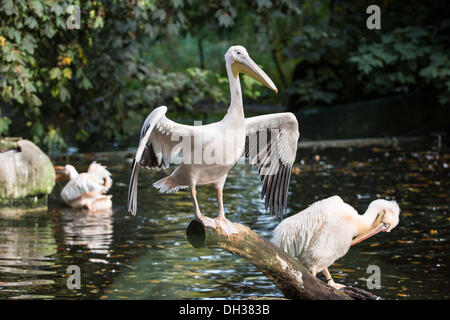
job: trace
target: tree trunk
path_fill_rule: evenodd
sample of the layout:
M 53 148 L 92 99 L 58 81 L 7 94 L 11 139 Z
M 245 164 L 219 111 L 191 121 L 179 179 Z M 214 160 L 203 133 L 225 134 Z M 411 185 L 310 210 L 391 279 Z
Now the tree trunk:
M 280 290 L 288 299 L 325 300 L 337 300 L 350 299 L 350 297 L 329 286 L 312 275 L 296 260 L 288 255 L 265 238 L 261 237 L 247 227 L 240 224 L 233 223 L 239 233 L 228 236 L 217 226 L 216 230 L 205 226 L 200 222 L 194 219 L 189 225 L 186 232 L 188 241 L 196 248 L 208 247 L 212 248 L 215 247 L 224 249 L 241 256 L 245 258 L 268 277 Z

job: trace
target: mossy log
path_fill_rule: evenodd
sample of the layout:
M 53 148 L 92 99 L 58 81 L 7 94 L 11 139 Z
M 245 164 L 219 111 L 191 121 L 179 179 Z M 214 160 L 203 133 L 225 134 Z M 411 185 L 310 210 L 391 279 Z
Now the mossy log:
M 362 289 L 348 286 L 339 291 L 321 281 L 307 271 L 307 269 L 297 260 L 287 254 L 268 240 L 260 236 L 249 228 L 241 224 L 233 223 L 239 234 L 232 234 L 228 237 L 219 226 L 215 229 L 204 226 L 199 220 L 192 220 L 186 231 L 187 239 L 194 248 L 221 248 L 238 255 L 246 259 L 267 276 L 280 290 L 288 299 L 318 300 L 346 300 L 354 298 L 360 300 L 380 300 L 381 298 L 373 294 Z
M 329 286 L 312 275 L 296 260 L 266 239 L 260 236 L 247 227 L 240 224 L 233 223 L 239 233 L 228 236 L 217 226 L 216 230 L 205 226 L 197 220 L 193 220 L 189 225 L 186 232 L 188 241 L 196 248 L 210 247 L 211 248 L 221 248 L 245 258 L 268 277 L 280 290 L 288 299 L 323 300 L 343 300 L 351 298 L 343 293 Z

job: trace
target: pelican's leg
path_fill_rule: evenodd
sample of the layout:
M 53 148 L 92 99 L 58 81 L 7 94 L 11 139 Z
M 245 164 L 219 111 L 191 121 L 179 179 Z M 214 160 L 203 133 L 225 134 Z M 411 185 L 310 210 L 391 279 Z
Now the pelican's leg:
M 322 271 L 326 278 L 327 283 L 331 286 L 338 290 L 345 287 L 346 286 L 341 284 L 335 283 L 330 274 L 327 268 L 326 268 L 322 270 Z
M 232 222 L 229 221 L 225 216 L 223 202 L 223 194 L 222 187 L 220 187 L 216 189 L 217 193 L 217 199 L 219 211 L 219 213 L 216 219 L 215 218 L 216 222 L 227 235 L 234 234 L 232 233 L 238 234 L 238 231 Z
M 194 204 L 195 210 L 195 214 L 197 219 L 202 222 L 205 226 L 208 226 L 214 229 L 216 228 L 216 224 L 214 219 L 207 217 L 202 215 L 200 211 L 196 196 L 197 194 L 195 186 L 191 186 L 190 189 L 192 199 Z

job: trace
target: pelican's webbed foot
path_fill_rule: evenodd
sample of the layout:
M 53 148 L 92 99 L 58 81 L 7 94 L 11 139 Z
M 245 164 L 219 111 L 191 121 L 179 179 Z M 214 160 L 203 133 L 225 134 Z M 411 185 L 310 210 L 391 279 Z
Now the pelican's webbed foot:
M 327 280 L 327 284 L 331 286 L 337 290 L 339 290 L 347 286 L 340 284 L 339 284 L 335 282 L 334 281 L 328 269 L 329 268 L 326 268 L 322 270 L 322 271 L 325 276 Z M 313 271 L 316 272 L 316 270 Z
M 346 286 L 335 282 L 332 280 L 328 282 L 328 286 L 329 285 L 338 290 L 339 290 L 346 287 Z
M 236 228 L 233 223 L 224 217 L 222 217 L 219 215 L 215 220 L 217 225 L 229 236 L 231 234 L 238 234 L 238 230 Z
M 203 215 L 196 218 L 206 227 L 211 227 L 212 229 L 216 229 L 216 223 L 215 219 L 210 218 Z

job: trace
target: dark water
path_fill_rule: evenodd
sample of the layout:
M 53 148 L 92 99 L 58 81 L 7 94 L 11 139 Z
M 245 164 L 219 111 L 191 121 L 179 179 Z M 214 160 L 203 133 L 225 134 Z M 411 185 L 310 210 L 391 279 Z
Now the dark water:
M 109 299 L 179 299 L 220 298 L 281 297 L 279 290 L 248 262 L 220 249 L 193 249 L 185 239 L 185 230 L 194 215 L 189 193 L 184 191 L 169 195 L 161 195 L 150 186 L 152 182 L 164 176 L 163 172 L 149 173 L 142 170 L 140 175 L 138 216 L 132 217 L 126 211 L 126 199 L 130 159 L 111 158 L 97 160 L 107 164 L 113 175 L 114 183 L 112 190 L 114 205 L 113 211 L 88 215 L 81 211 L 61 208 L 57 195 L 63 185 L 56 186 L 50 201 L 49 212 L 28 214 L 17 217 L 0 216 L 0 299 L 56 298 Z M 430 145 L 414 143 L 397 148 L 372 147 L 352 149 L 300 150 L 290 190 L 289 215 L 298 212 L 316 200 L 337 194 L 362 213 L 374 198 L 397 199 L 402 210 L 399 226 L 390 233 L 380 234 L 352 248 L 348 254 L 331 266 L 330 271 L 337 282 L 366 288 L 367 270 L 368 265 L 378 265 L 381 270 L 381 289 L 371 291 L 386 299 L 449 299 L 449 283 L 449 174 L 450 156 L 447 148 L 439 150 Z M 255 169 L 241 164 L 233 169 L 226 183 L 224 193 L 225 208 L 230 220 L 246 224 L 262 236 L 270 238 L 277 221 L 264 213 L 263 202 L 259 200 L 260 187 Z M 197 192 L 203 213 L 213 216 L 217 213 L 214 190 L 210 187 L 200 187 Z M 81 268 L 81 290 L 71 290 L 66 287 L 67 269 L 72 264 Z M 72 160 L 78 169 L 85 170 L 92 159 Z

